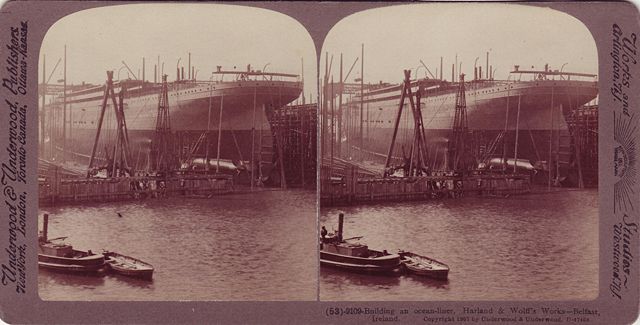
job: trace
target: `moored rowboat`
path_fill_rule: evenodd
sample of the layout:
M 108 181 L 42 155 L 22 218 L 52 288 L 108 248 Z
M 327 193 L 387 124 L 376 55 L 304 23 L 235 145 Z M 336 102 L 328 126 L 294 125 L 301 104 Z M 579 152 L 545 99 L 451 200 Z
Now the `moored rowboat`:
M 449 266 L 444 263 L 428 257 L 419 255 L 411 252 L 399 251 L 402 263 L 408 272 L 415 274 L 442 280 L 446 280 L 448 276 Z
M 103 253 L 106 263 L 108 269 L 113 272 L 121 275 L 143 279 L 148 280 L 152 279 L 154 269 L 152 265 L 141 260 L 114 252 L 104 251 Z

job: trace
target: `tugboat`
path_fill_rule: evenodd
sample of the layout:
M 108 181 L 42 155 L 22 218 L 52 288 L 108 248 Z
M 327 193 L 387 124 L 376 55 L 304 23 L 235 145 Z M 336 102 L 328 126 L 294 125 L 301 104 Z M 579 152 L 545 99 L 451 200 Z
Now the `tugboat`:
M 348 242 L 349 239 L 345 240 L 342 238 L 343 228 L 344 214 L 339 213 L 339 226 L 336 234 L 327 234 L 324 230 L 320 239 L 320 261 L 321 265 L 330 266 L 356 272 L 371 273 L 390 273 L 397 269 L 401 266 L 401 259 L 399 254 L 390 254 L 386 250 L 382 252 L 370 249 L 364 244 L 356 242 Z
M 61 237 L 52 239 L 48 239 L 48 214 L 44 214 L 44 219 L 43 230 L 39 237 L 38 262 L 39 267 L 56 271 L 72 273 L 91 273 L 101 271 L 105 265 L 105 257 L 101 254 L 95 254 L 90 251 L 82 251 L 73 249 L 72 245 L 58 241 L 66 239 L 68 237 Z

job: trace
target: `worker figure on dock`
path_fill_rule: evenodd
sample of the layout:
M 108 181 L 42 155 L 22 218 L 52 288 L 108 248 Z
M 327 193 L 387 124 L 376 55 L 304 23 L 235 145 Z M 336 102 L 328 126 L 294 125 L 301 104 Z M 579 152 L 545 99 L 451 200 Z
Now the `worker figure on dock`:
M 328 232 L 326 228 L 324 227 L 326 226 L 322 226 L 321 232 L 321 236 L 323 239 L 327 236 Z

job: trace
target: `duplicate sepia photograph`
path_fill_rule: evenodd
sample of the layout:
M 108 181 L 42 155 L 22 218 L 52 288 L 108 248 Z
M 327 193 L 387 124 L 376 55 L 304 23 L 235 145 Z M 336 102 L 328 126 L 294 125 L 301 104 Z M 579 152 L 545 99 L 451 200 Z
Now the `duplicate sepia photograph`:
M 588 30 L 577 18 L 548 8 L 513 4 L 433 3 L 401 5 L 359 12 L 341 20 L 329 31 L 320 54 L 321 114 L 319 250 L 321 269 L 319 283 L 321 300 L 448 300 L 589 300 L 598 297 L 599 246 L 598 225 L 598 65 L 596 43 Z
M 304 27 L 286 15 L 268 10 L 234 5 L 159 3 L 109 6 L 76 12 L 59 20 L 49 29 L 42 44 L 39 68 L 39 212 L 38 291 L 43 300 L 317 300 L 317 254 L 311 254 L 317 245 L 316 171 L 317 113 L 316 54 L 312 39 Z

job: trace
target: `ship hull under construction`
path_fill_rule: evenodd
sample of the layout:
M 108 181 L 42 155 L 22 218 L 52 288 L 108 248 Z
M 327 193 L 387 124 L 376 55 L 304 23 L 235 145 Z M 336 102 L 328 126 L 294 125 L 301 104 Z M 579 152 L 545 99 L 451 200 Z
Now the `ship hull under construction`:
M 302 90 L 302 83 L 294 81 L 250 80 L 239 80 L 234 82 L 178 82 L 170 84 L 168 94 L 171 130 L 177 134 L 187 134 L 188 138 L 195 141 L 204 131 L 209 131 L 208 141 L 204 140 L 195 156 L 203 156 L 207 151 L 205 143 L 209 144 L 208 156 L 213 159 L 218 156 L 217 149 L 218 135 L 221 134 L 220 149 L 220 159 L 250 160 L 252 148 L 258 152 L 260 144 L 267 147 L 271 142 L 268 115 L 276 108 L 284 106 L 298 98 Z M 66 159 L 72 157 L 81 162 L 87 162 L 90 157 L 98 127 L 104 87 L 99 87 L 92 91 L 88 90 L 67 96 L 66 130 L 62 131 L 63 105 L 58 101 L 46 107 L 48 112 L 48 123 L 54 127 L 49 129 L 50 135 L 46 139 L 45 147 L 53 148 L 59 154 L 64 150 Z M 127 88 L 124 100 L 124 110 L 133 162 L 145 159 L 155 135 L 158 101 L 160 90 L 159 84 L 149 84 L 142 87 Z M 100 136 L 102 140 L 115 138 L 116 122 L 113 107 L 109 99 Z M 101 155 L 104 145 L 98 145 L 97 155 Z M 266 136 L 261 139 L 261 134 Z
M 597 95 L 597 83 L 588 81 L 558 80 L 536 80 L 532 81 L 503 82 L 491 81 L 465 83 L 466 111 L 469 130 L 474 133 L 474 141 L 489 143 L 501 133 L 505 134 L 497 156 L 515 157 L 516 152 L 515 139 L 518 132 L 518 157 L 534 161 L 547 160 L 549 153 L 550 136 L 553 130 L 553 142 L 558 142 L 558 134 L 568 131 L 564 114 L 594 99 Z M 349 134 L 341 140 L 357 152 L 361 145 L 366 153 L 385 158 L 394 132 L 394 124 L 398 113 L 400 97 L 400 86 L 364 93 L 364 102 L 360 103 L 359 98 L 349 103 L 343 114 L 343 123 L 349 130 Z M 456 90 L 460 87 L 454 83 L 442 88 L 423 86 L 420 104 L 426 138 L 435 169 L 443 162 L 455 115 Z M 406 99 L 398 129 L 394 157 L 401 157 L 403 147 L 407 156 L 413 140 L 413 117 L 408 99 Z M 359 125 L 362 104 L 362 127 Z M 351 156 L 358 155 L 352 151 Z

